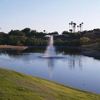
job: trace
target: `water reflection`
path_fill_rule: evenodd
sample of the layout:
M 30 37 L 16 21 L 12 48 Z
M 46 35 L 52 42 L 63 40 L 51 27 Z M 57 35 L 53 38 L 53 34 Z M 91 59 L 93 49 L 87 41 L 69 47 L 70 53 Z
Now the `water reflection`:
M 53 75 L 53 70 L 55 65 L 54 64 L 54 59 L 52 58 L 48 58 L 47 60 L 48 68 L 49 73 L 48 71 L 49 74 L 49 78 L 52 79 Z
M 83 68 L 81 67 L 83 67 L 82 62 L 82 56 L 80 55 L 81 56 L 73 55 L 69 55 L 63 58 L 58 59 L 56 58 L 46 58 L 46 62 L 48 67 L 48 71 L 49 77 L 51 80 L 53 77 L 54 72 L 53 74 L 54 70 L 55 66 L 56 68 L 55 62 L 56 64 L 58 60 L 58 62 L 61 61 L 66 63 L 64 65 L 68 67 L 70 68 L 68 69 L 75 70 L 75 67 L 77 70 L 77 68 L 82 71 Z M 62 67 L 64 66 L 62 65 L 61 65 Z
M 82 70 L 82 58 L 80 54 L 80 56 L 74 55 L 70 55 L 69 57 L 68 55 L 67 62 L 68 60 L 68 65 L 70 69 L 75 69 L 77 67 L 81 68 L 79 69 Z

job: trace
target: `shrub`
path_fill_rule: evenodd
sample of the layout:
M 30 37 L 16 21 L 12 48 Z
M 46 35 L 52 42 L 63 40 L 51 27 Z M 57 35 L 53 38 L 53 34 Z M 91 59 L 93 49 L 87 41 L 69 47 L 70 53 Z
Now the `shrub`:
M 90 42 L 90 38 L 86 37 L 82 37 L 81 39 L 80 37 L 80 43 L 83 44 L 88 44 Z

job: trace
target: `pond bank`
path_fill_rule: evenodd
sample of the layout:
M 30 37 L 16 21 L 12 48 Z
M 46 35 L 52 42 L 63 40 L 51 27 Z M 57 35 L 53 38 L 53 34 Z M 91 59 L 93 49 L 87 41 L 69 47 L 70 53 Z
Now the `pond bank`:
M 27 46 L 19 46 L 7 45 L 0 45 L 0 49 L 4 49 L 15 50 L 24 50 L 28 48 Z
M 49 81 L 34 77 L 30 76 L 29 76 L 12 71 L 3 69 L 0 69 L 0 100 L 26 100 L 24 99 L 31 100 L 45 100 L 43 99 L 48 100 L 100 100 L 100 95 L 94 94 L 92 93 L 79 90 L 68 87 L 66 87 L 62 85 Z

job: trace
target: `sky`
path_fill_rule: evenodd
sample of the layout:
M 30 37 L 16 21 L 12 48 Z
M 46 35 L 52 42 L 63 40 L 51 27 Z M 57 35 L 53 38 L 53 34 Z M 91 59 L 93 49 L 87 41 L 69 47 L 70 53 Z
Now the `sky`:
M 0 27 L 1 27 L 0 31 L 8 32 L 13 29 L 14 30 L 18 29 L 20 30 L 24 28 L 28 27 L 34 30 L 41 31 L 45 30 L 48 32 L 58 31 L 60 33 L 63 31 L 68 31 L 69 29 L 69 22 L 73 21 L 77 23 L 78 24 L 82 22 L 84 22 L 83 28 L 85 29 L 83 30 L 88 30 L 96 28 L 100 28 L 100 21 L 99 23 L 100 17 L 100 0 L 0 0 Z

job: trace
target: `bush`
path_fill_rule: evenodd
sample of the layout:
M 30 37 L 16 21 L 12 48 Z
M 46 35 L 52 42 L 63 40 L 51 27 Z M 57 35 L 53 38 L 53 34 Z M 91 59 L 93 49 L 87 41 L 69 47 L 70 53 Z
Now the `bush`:
M 82 37 L 81 39 L 80 37 L 80 43 L 82 44 L 86 44 L 90 43 L 90 38 L 86 37 Z

